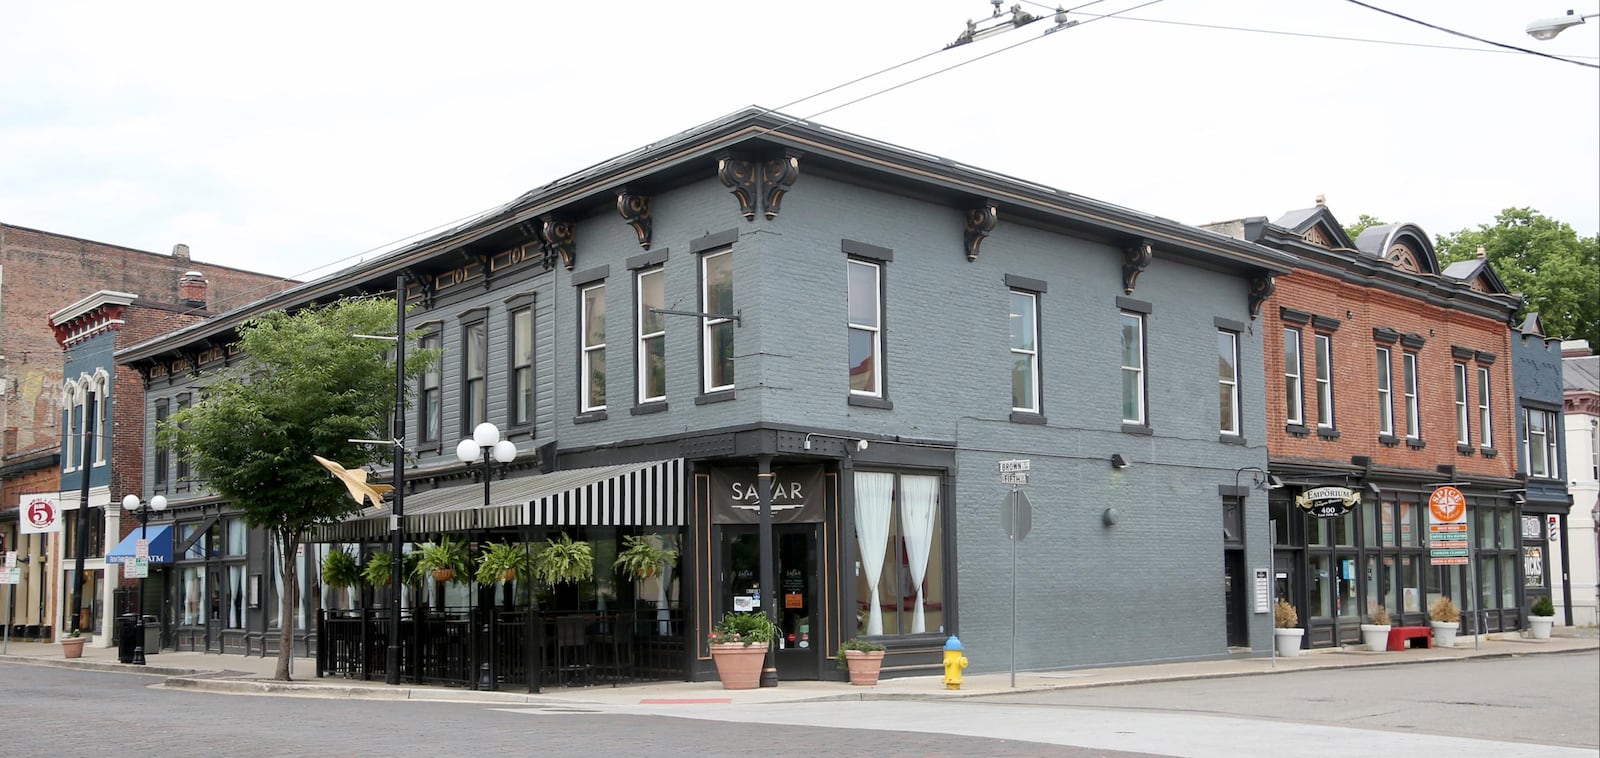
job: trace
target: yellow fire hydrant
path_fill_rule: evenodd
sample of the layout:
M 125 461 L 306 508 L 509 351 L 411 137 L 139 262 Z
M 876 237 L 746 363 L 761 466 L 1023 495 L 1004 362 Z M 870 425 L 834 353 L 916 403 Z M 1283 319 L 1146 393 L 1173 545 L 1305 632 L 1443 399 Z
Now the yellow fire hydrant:
M 963 678 L 962 671 L 969 665 L 969 660 L 963 655 L 964 647 L 959 639 L 954 636 L 950 636 L 945 644 L 943 661 L 944 673 L 943 682 L 948 690 L 960 690 Z

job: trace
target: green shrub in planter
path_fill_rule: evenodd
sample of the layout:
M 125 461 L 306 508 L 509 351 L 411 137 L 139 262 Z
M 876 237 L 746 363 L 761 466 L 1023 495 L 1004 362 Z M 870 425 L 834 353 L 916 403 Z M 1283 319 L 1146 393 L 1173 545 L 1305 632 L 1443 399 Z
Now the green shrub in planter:
M 1531 614 L 1535 616 L 1548 617 L 1552 617 L 1556 614 L 1552 599 L 1548 596 L 1541 596 L 1534 601 L 1531 607 Z
M 846 651 L 875 652 L 885 651 L 885 645 L 859 638 L 852 638 L 842 643 L 836 656 L 836 662 L 838 670 L 848 670 Z

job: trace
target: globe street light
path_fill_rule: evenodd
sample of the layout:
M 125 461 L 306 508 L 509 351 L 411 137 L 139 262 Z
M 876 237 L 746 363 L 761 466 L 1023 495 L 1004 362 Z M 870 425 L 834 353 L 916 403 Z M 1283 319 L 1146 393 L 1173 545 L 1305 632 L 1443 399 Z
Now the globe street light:
M 484 507 L 490 506 L 490 478 L 492 471 L 492 460 L 503 464 L 512 462 L 517 454 L 516 445 L 509 440 L 501 439 L 500 431 L 492 422 L 482 422 L 474 428 L 472 437 L 463 439 L 459 442 L 456 451 L 457 458 L 463 463 L 470 464 L 480 461 L 483 463 Z
M 1568 10 L 1564 16 L 1540 19 L 1530 22 L 1526 28 L 1526 32 L 1534 38 L 1543 41 L 1552 39 L 1566 29 L 1585 23 L 1587 19 L 1596 18 L 1600 14 L 1576 15 L 1574 10 Z
M 140 527 L 140 542 L 145 545 L 146 559 L 148 559 L 147 525 L 150 511 L 164 511 L 168 506 L 168 500 L 162 495 L 154 495 L 146 508 L 137 495 L 129 494 L 122 499 L 122 508 L 135 514 L 138 519 Z M 137 665 L 146 665 L 145 653 L 143 645 L 145 632 L 144 621 L 144 576 L 138 576 L 139 581 L 138 588 L 137 616 L 133 631 L 136 635 L 131 663 Z M 130 559 L 136 562 L 138 558 L 137 554 Z

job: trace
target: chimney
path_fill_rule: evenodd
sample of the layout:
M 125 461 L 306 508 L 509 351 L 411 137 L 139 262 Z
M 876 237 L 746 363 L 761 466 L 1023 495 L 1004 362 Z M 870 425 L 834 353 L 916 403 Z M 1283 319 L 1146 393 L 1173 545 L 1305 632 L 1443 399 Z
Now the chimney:
M 208 284 L 202 273 L 197 271 L 188 271 L 180 278 L 178 294 L 180 304 L 186 307 L 201 309 L 205 309 L 207 304 L 207 294 Z M 178 247 L 187 251 L 186 246 L 180 245 Z
M 177 261 L 185 263 L 190 262 L 190 254 L 189 247 L 185 244 L 180 243 L 174 245 L 172 251 L 172 257 Z

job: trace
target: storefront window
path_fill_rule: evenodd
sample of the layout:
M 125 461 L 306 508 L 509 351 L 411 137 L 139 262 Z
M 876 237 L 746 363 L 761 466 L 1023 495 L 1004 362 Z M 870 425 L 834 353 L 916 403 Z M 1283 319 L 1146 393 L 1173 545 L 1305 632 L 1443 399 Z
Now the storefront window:
M 1327 617 L 1332 615 L 1332 606 L 1334 579 L 1332 573 L 1331 556 L 1323 555 L 1309 555 L 1308 607 L 1309 615 L 1313 617 Z
M 1338 579 L 1336 586 L 1338 594 L 1336 610 L 1341 619 L 1355 619 L 1362 611 L 1359 602 L 1357 583 L 1356 558 L 1352 556 L 1342 556 L 1337 559 Z
M 1399 504 L 1400 512 L 1400 544 L 1406 546 L 1417 546 L 1421 544 L 1424 532 L 1417 528 L 1420 505 L 1415 502 L 1403 502 Z
M 1413 556 L 1406 559 L 1403 565 L 1404 572 L 1402 592 L 1403 612 L 1408 613 L 1420 613 L 1424 610 L 1420 593 L 1422 570 L 1422 558 L 1418 556 Z
M 1363 544 L 1372 548 L 1381 544 L 1378 538 L 1380 519 L 1380 513 L 1383 509 L 1381 504 L 1376 502 L 1363 502 L 1362 507 L 1362 524 Z
M 1519 606 L 1517 595 L 1518 582 L 1515 557 L 1511 554 L 1502 553 L 1499 560 L 1500 566 L 1500 586 L 1501 592 L 1500 607 L 1504 609 L 1514 609 Z
M 1497 560 L 1491 557 L 1476 560 L 1476 568 L 1478 572 L 1478 607 L 1474 610 L 1496 606 L 1497 597 L 1495 577 Z
M 1353 511 L 1342 516 L 1332 519 L 1327 519 L 1331 525 L 1334 544 L 1340 546 L 1353 546 L 1356 533 L 1354 525 L 1355 515 Z
M 226 521 L 226 534 L 225 551 L 228 556 L 240 556 L 245 554 L 247 549 L 247 524 L 243 518 L 231 518 Z
M 1485 507 L 1473 508 L 1474 522 L 1473 528 L 1476 536 L 1475 543 L 1479 548 L 1491 548 L 1495 546 L 1495 523 L 1493 510 Z
M 939 476 L 865 472 L 855 473 L 856 505 L 855 530 L 861 565 L 857 573 L 858 633 L 866 635 L 895 634 L 919 634 L 943 628 L 943 574 Z
M 1398 565 L 1396 556 L 1383 556 L 1379 577 L 1382 584 L 1378 596 L 1378 601 L 1383 607 L 1392 611 L 1400 607 L 1398 600 Z

